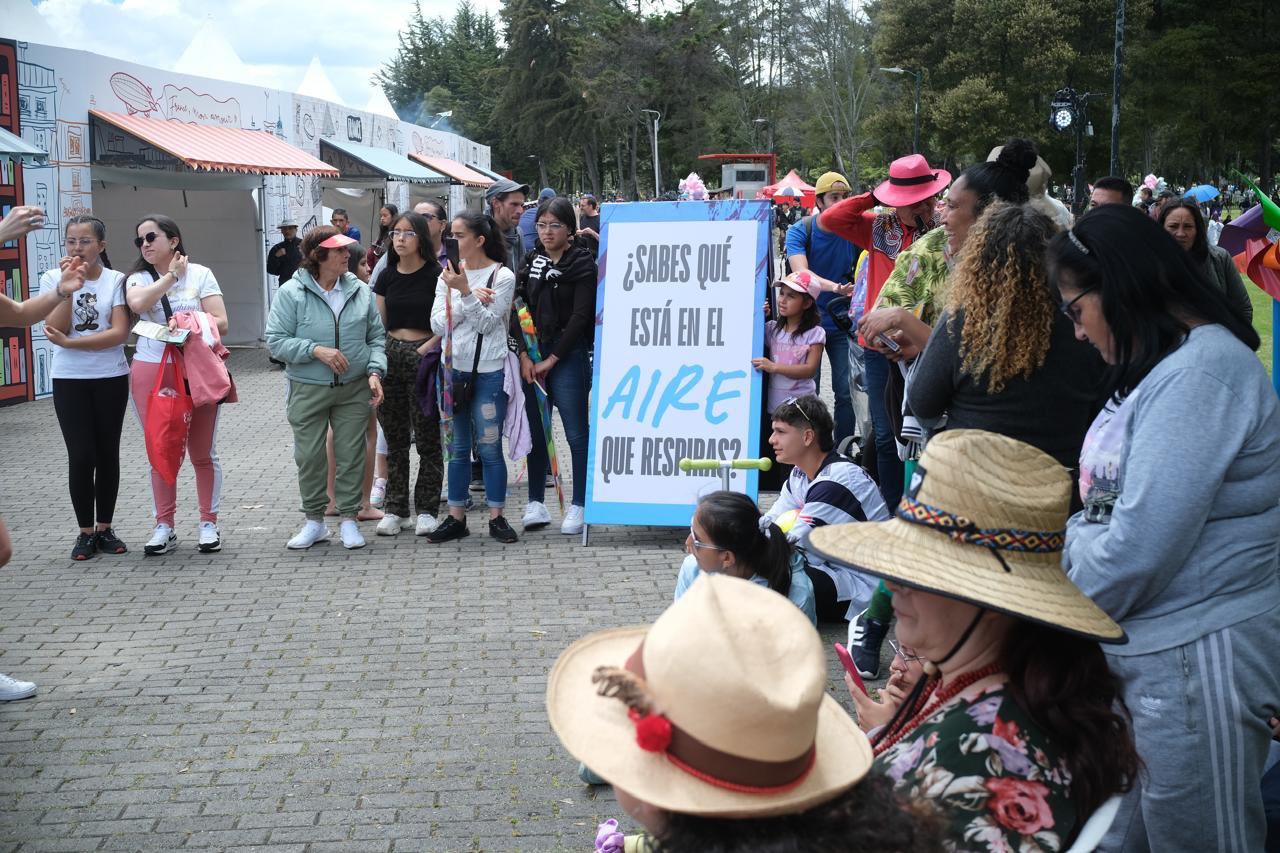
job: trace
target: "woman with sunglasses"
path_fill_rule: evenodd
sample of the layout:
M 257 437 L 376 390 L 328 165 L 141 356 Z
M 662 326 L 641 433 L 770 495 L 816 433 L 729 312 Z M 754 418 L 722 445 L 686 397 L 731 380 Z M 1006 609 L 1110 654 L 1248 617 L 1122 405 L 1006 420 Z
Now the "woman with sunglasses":
M 1105 205 L 1092 211 L 1049 245 L 1050 275 L 1074 321 L 1076 335 L 1096 347 L 1107 363 L 1107 403 L 1088 430 L 1080 457 L 1080 495 L 1085 507 L 1068 524 L 1064 563 L 1072 580 L 1126 630 L 1131 641 L 1106 653 L 1134 713 L 1135 738 L 1147 770 L 1118 815 L 1107 849 L 1178 850 L 1262 850 L 1266 824 L 1259 783 L 1280 695 L 1280 673 L 1275 650 L 1280 631 L 1280 577 L 1277 572 L 1280 519 L 1280 404 L 1256 352 L 1260 336 L 1233 310 L 1226 294 L 1206 281 L 1193 258 L 1156 222 L 1127 205 Z
M 44 329 L 47 340 L 55 346 L 52 369 L 54 407 L 68 452 L 68 484 L 79 531 L 71 553 L 72 560 L 85 561 L 97 553 L 124 554 L 128 548 L 115 534 L 112 526 L 120 480 L 120 441 L 125 410 L 129 399 L 129 369 L 123 346 L 130 329 L 129 312 L 124 299 L 124 276 L 110 268 L 106 253 L 106 230 L 103 221 L 87 214 L 68 218 L 65 228 L 66 262 L 75 260 L 84 264 L 84 284 L 77 292 L 67 294 L 45 319 Z M 41 293 L 56 291 L 62 296 L 62 268 L 45 272 L 41 279 Z
M 215 276 L 207 267 L 189 262 L 178 225 L 168 216 L 156 214 L 144 216 L 136 228 L 135 245 L 140 251 L 126 279 L 126 298 L 129 308 L 142 319 L 174 327 L 173 315 L 180 311 L 205 312 L 224 338 L 229 328 L 223 295 Z M 198 550 L 203 553 L 217 552 L 222 548 L 217 525 L 222 476 L 215 440 L 220 408 L 216 403 L 194 408 L 186 448 L 195 471 L 200 520 L 198 530 Z M 165 554 L 175 549 L 176 483 L 166 482 L 153 468 L 151 478 L 156 526 L 143 551 L 147 556 Z M 155 383 L 166 344 L 139 336 L 131 372 L 131 392 L 141 424 L 145 424 L 149 396 Z
M 550 464 L 535 384 L 545 391 L 548 405 L 558 408 L 571 454 L 572 498 L 559 529 L 562 534 L 577 534 L 583 531 L 589 437 L 588 396 L 597 278 L 597 266 L 592 252 L 574 242 L 578 219 L 569 199 L 558 196 L 541 200 L 534 220 L 539 241 L 525 257 L 517 279 L 517 296 L 526 302 L 536 328 L 541 361 L 531 359 L 516 314 L 512 312 L 510 334 L 518 345 L 532 445 L 528 458 L 528 503 L 522 519 L 523 530 L 544 528 L 552 521 L 544 502 L 546 476 Z
M 1045 246 L 1058 229 L 1048 218 L 1030 206 L 996 202 L 989 207 L 971 229 L 950 282 L 946 306 L 912 372 L 907 388 L 907 403 L 918 418 L 947 418 L 944 429 L 983 429 L 1010 436 L 1049 453 L 1066 468 L 1075 468 L 1084 434 L 1098 407 L 1097 397 L 1103 366 L 1098 355 L 1073 337 L 1070 320 L 1060 312 L 1048 286 L 1045 268 Z

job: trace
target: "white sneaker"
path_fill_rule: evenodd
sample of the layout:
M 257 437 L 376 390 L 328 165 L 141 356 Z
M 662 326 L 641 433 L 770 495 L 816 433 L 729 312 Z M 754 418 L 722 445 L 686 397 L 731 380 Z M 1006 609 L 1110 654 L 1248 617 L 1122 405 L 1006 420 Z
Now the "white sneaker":
M 370 505 L 377 508 L 381 508 L 384 502 L 387 482 L 386 478 L 376 478 L 370 492 L 369 501 Z
M 580 534 L 583 530 L 584 526 L 584 507 L 571 504 L 561 524 L 561 533 L 568 535 Z
M 530 501 L 527 505 L 522 518 L 522 528 L 527 531 L 544 528 L 551 523 L 551 517 L 547 508 L 543 502 Z
M 438 526 L 438 520 L 432 515 L 423 513 L 418 515 L 416 524 L 415 535 L 420 536 L 425 536 L 436 530 Z
M 221 548 L 219 531 L 215 523 L 211 522 L 201 522 L 199 526 L 198 539 L 198 550 L 202 553 L 218 552 Z
M 176 546 L 177 538 L 173 528 L 166 524 L 157 524 L 150 539 L 144 546 L 144 554 L 149 556 L 170 553 Z
M 393 514 L 387 513 L 379 522 L 375 529 L 376 535 L 389 536 L 395 536 L 403 529 L 407 529 L 414 524 L 409 518 L 402 518 Z
M 18 680 L 0 672 L 0 701 L 10 701 L 24 699 L 34 695 L 38 691 L 35 683 Z
M 359 529 L 357 522 L 352 519 L 344 519 L 340 525 L 340 535 L 343 546 L 349 550 L 362 548 L 366 546 L 366 541 Z
M 327 542 L 332 532 L 321 521 L 307 520 L 301 530 L 287 542 L 287 548 L 293 550 L 304 550 L 319 542 Z

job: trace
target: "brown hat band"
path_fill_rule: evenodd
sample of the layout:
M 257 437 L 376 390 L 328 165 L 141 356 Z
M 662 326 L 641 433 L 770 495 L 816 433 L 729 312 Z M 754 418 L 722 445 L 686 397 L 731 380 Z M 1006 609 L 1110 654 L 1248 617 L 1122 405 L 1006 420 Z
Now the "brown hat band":
M 936 172 L 926 175 L 910 177 L 897 177 L 890 175 L 889 179 L 889 183 L 895 186 L 910 186 L 921 185 L 931 183 L 936 181 L 938 176 Z
M 598 669 L 592 681 L 606 681 L 600 690 L 601 695 L 614 695 L 628 703 L 630 717 L 637 727 L 637 742 L 647 751 L 662 751 L 671 763 L 683 771 L 713 786 L 741 793 L 768 795 L 787 791 L 802 783 L 816 762 L 816 744 L 812 744 L 800 755 L 792 759 L 776 762 L 757 760 L 731 754 L 707 745 L 683 730 L 653 709 L 647 697 L 637 695 L 634 690 L 616 689 L 609 691 L 609 685 Z M 639 680 L 642 693 L 645 674 L 642 658 L 643 642 L 625 663 L 625 671 Z
M 898 518 L 908 523 L 917 524 L 942 532 L 957 542 L 982 546 L 992 550 L 1040 553 L 1056 553 L 1062 551 L 1065 543 L 1065 531 L 1042 531 L 1007 528 L 981 528 L 965 517 L 923 503 L 905 495 L 894 513 Z

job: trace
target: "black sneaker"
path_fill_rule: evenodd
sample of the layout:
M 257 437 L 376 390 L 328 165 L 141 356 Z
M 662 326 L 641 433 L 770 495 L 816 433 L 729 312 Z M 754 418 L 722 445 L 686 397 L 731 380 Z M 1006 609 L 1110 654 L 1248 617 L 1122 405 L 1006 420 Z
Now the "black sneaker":
M 485 490 L 484 480 L 480 477 L 474 477 L 471 482 L 469 488 L 470 492 L 477 493 L 483 493 Z
M 125 543 L 115 535 L 113 528 L 109 528 L 95 532 L 96 548 L 99 553 L 118 555 L 126 553 L 128 549 Z
M 505 544 L 510 544 L 518 541 L 517 535 L 504 516 L 500 516 L 493 518 L 489 521 L 489 532 L 491 537 Z
M 859 674 L 865 679 L 877 679 L 879 674 L 881 665 L 881 648 L 890 626 L 889 620 L 882 620 L 866 617 L 865 611 L 856 618 L 849 650 Z
M 87 534 L 82 532 L 78 534 L 75 544 L 71 553 L 72 559 L 76 561 L 84 561 L 93 557 L 96 552 L 96 537 L 92 534 Z
M 460 520 L 451 515 L 447 515 L 442 523 L 434 530 L 427 534 L 425 538 L 432 543 L 441 543 L 466 537 L 470 534 L 465 520 Z

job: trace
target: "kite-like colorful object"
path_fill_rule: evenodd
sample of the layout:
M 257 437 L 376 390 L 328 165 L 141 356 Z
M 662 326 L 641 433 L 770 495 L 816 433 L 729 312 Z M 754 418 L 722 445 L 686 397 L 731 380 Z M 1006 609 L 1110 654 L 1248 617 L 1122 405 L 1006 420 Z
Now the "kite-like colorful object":
M 544 389 L 541 385 L 535 382 L 534 387 L 546 440 L 550 471 L 553 477 L 560 508 L 563 513 L 565 505 L 563 489 L 552 428 L 550 404 Z M 527 304 L 521 299 L 517 297 L 514 302 L 520 326 L 529 356 L 535 364 L 542 360 L 537 337 L 537 331 Z

